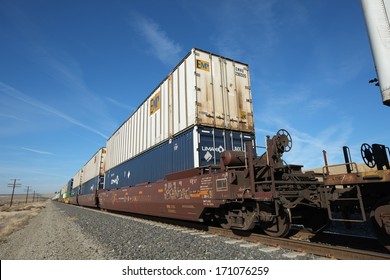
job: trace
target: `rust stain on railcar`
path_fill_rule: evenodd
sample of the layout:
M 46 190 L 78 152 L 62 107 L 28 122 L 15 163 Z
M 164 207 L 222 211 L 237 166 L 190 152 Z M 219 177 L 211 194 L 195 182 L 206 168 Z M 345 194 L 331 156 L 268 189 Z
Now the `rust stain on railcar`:
M 117 194 L 115 193 L 112 197 L 111 203 L 114 205 L 116 203 L 117 199 Z
M 97 207 L 96 195 L 95 192 L 94 193 L 81 195 L 78 196 L 78 204 L 82 206 L 95 207 Z
M 371 183 L 390 182 L 390 170 L 378 170 L 376 171 L 368 171 L 352 173 L 329 175 L 324 176 L 324 185 L 347 185 L 356 184 Z
M 142 185 L 121 189 L 105 190 L 99 191 L 99 197 L 101 200 L 101 205 L 103 209 L 109 209 L 171 218 L 186 219 L 199 221 L 202 217 L 205 207 L 217 207 L 222 202 L 219 197 L 217 202 L 214 200 L 215 186 L 215 177 L 209 173 L 196 178 L 192 177 L 187 178 L 183 178 L 182 173 L 172 175 L 172 181 L 162 181 L 146 185 Z M 185 172 L 186 175 L 195 173 L 199 175 L 199 171 L 189 171 Z M 223 177 L 227 176 L 224 173 Z

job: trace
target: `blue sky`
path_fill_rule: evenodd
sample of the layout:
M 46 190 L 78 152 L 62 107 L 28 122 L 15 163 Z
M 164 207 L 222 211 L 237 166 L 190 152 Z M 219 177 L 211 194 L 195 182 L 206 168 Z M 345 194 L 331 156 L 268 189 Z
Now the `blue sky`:
M 359 0 L 304 0 L 182 1 L 174 0 L 104 1 L 0 0 L 0 146 L 2 153 L 0 160 L 0 193 L 10 193 L 9 179 L 18 178 L 23 186 L 32 186 L 38 193 L 52 193 L 60 189 L 91 157 L 100 147 L 105 146 L 106 139 L 115 131 L 185 55 L 195 47 L 249 64 L 250 69 L 257 144 L 262 146 L 265 135 L 271 135 L 281 128 L 287 129 L 293 137 L 293 149 L 284 156 L 288 163 L 303 164 L 306 169 L 323 166 L 322 150 L 327 149 L 330 163 L 343 162 L 341 147 L 348 144 L 354 161 L 361 162 L 360 147 L 363 142 L 390 144 L 390 135 L 388 127 L 390 109 L 382 105 L 380 89 L 367 82 L 376 76 L 361 6 Z M 23 193 L 23 187 L 17 193 Z

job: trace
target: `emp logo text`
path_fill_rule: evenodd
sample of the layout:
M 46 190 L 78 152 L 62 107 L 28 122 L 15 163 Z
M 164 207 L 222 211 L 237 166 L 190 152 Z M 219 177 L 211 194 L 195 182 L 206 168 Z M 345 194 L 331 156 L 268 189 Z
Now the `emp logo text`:
M 162 93 L 158 92 L 150 99 L 150 115 L 154 114 L 156 112 L 160 109 L 161 105 L 161 94 Z
M 197 68 L 202 70 L 209 71 L 210 71 L 210 66 L 209 62 L 197 59 L 196 61 L 197 65 Z

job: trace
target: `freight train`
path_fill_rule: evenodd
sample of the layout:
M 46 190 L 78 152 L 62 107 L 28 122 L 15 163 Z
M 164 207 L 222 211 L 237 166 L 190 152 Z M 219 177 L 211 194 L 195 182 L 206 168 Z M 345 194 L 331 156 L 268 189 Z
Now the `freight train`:
M 328 165 L 326 153 L 324 152 L 325 165 L 322 172 L 303 172 L 301 165 L 287 164 L 281 156 L 292 149 L 292 136 L 282 128 L 274 136 L 266 136 L 264 152 L 257 156 L 248 65 L 194 48 L 122 125 L 113 134 L 107 141 L 106 147 L 100 149 L 75 175 L 63 188 L 61 200 L 76 205 L 177 219 L 204 222 L 217 222 L 224 228 L 248 231 L 258 226 L 269 236 L 283 237 L 288 235 L 293 224 L 301 224 L 315 232 L 323 230 L 333 221 L 372 223 L 381 242 L 390 250 L 390 170 L 388 157 L 389 149 L 383 145 L 363 145 L 361 151 L 364 162 L 374 171 L 363 171 L 350 159 L 348 147 L 344 147 L 345 163 L 336 166 Z

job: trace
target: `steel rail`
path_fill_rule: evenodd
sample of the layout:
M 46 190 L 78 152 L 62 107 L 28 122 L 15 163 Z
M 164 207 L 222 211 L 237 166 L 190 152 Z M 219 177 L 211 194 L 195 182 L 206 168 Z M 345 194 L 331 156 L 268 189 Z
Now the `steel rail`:
M 215 227 L 209 227 L 209 232 L 215 234 L 232 238 L 241 239 L 250 242 L 258 243 L 269 246 L 279 247 L 305 253 L 317 255 L 332 259 L 347 260 L 390 260 L 390 254 L 380 253 L 344 247 L 298 240 L 283 238 L 272 237 L 265 235 L 253 233 L 247 236 L 238 235 L 233 231 Z

